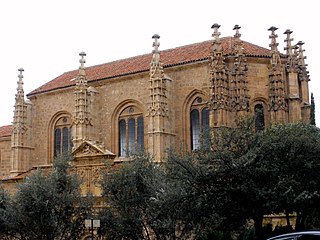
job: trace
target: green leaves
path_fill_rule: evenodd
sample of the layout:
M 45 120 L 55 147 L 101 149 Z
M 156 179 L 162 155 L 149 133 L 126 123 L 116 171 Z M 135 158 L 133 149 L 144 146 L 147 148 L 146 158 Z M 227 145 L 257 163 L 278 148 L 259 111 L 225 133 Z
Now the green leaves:
M 19 185 L 16 194 L 12 196 L 10 201 L 7 205 L 6 212 L 7 216 L 6 221 L 7 233 L 18 239 L 46 239 L 50 240 L 61 239 L 77 239 L 80 234 L 84 231 L 84 221 L 90 211 L 91 204 L 80 195 L 80 181 L 68 172 L 70 156 L 62 156 L 54 160 L 52 171 L 46 175 L 39 169 L 29 177 L 27 177 L 25 182 Z

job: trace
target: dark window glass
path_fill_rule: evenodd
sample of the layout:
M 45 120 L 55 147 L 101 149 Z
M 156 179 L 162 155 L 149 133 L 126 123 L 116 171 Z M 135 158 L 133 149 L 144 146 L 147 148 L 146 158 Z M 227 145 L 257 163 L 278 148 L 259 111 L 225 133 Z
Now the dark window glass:
M 255 127 L 256 131 L 260 131 L 264 129 L 265 125 L 264 112 L 264 108 L 262 104 L 257 104 L 255 107 Z
M 64 153 L 68 152 L 69 148 L 69 129 L 66 127 L 65 126 L 62 130 L 62 153 Z
M 55 129 L 54 138 L 54 155 L 55 157 L 59 155 L 61 152 L 60 153 L 61 149 L 61 132 L 60 128 L 56 128 L 58 129 Z
M 71 127 L 69 131 L 70 133 L 69 132 L 70 137 L 69 142 L 70 146 L 70 150 L 72 150 L 73 146 L 73 138 L 72 133 L 72 129 Z
M 136 141 L 136 135 L 135 120 L 134 118 L 130 118 L 128 122 L 128 146 L 129 154 L 134 153 L 135 153 Z
M 125 156 L 126 154 L 126 124 L 125 119 L 124 121 L 123 119 L 119 121 L 119 155 L 121 156 Z
M 71 126 L 71 122 L 70 118 L 66 117 L 62 117 L 56 122 L 55 126 L 54 135 L 54 157 L 55 157 L 64 153 L 71 152 L 72 148 L 72 143 Z
M 202 111 L 202 131 L 210 129 L 209 128 L 209 112 L 207 108 L 204 108 Z
M 200 146 L 203 147 L 208 147 L 210 142 L 209 119 L 209 111 L 207 107 L 206 106 L 207 102 L 203 98 L 199 96 L 200 97 L 196 97 L 192 103 L 191 107 L 190 116 L 190 122 L 191 146 L 191 150 L 196 150 L 200 148 Z
M 139 151 L 143 151 L 144 149 L 144 126 L 143 117 L 141 116 L 139 117 L 138 118 L 138 125 L 137 136 L 138 134 L 137 139 L 138 149 Z
M 201 131 L 202 133 L 201 138 L 202 136 L 202 144 L 205 148 L 209 147 L 210 142 L 209 119 L 209 112 L 207 108 L 203 108 L 202 111 L 201 119 L 202 119 Z
M 195 150 L 199 148 L 200 146 L 200 124 L 199 113 L 198 109 L 193 109 L 195 110 L 192 110 L 190 115 L 191 129 L 191 144 L 192 150 Z

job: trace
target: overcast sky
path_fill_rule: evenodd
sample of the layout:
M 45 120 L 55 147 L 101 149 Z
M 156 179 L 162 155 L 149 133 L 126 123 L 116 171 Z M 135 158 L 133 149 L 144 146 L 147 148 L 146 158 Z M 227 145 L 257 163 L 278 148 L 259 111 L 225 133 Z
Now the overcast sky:
M 148 0 L 12 0 L 0 2 L 0 21 L 1 25 L 0 54 L 0 74 L 1 78 L 0 97 L 0 126 L 12 124 L 14 106 L 18 77 L 18 68 L 24 68 L 24 90 L 26 94 L 67 71 L 79 68 L 79 54 L 82 50 L 87 54 L 85 67 L 152 52 L 152 35 L 156 33 L 160 35 L 160 50 L 177 47 L 203 41 L 210 40 L 212 32 L 211 26 L 215 23 L 220 24 L 221 37 L 234 35 L 233 27 L 236 23 L 241 26 L 241 39 L 269 49 L 270 42 L 268 29 L 272 26 L 277 27 L 279 50 L 283 51 L 286 28 L 292 30 L 293 43 L 300 41 L 305 42 L 304 49 L 311 81 L 309 85 L 310 93 L 313 92 L 315 97 L 317 125 L 320 125 L 320 67 L 316 65 L 319 60 L 319 12 L 317 1 L 279 0 L 260 1 L 256 0 L 160 0 L 156 1 Z

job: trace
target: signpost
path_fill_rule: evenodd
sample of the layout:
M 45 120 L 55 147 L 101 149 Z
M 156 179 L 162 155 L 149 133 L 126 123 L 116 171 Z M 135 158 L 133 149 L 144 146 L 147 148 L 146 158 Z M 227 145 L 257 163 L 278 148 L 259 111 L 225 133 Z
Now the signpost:
M 91 238 L 92 240 L 94 239 L 94 235 L 93 232 L 94 228 L 99 228 L 100 226 L 100 220 L 96 220 L 92 218 L 90 219 L 86 219 L 85 222 L 85 227 L 89 228 L 91 231 Z

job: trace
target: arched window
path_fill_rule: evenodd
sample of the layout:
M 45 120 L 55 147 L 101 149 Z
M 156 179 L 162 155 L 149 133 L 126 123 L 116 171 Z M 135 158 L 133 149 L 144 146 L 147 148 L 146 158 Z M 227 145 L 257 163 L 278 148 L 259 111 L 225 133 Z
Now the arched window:
M 262 104 L 256 104 L 254 109 L 255 115 L 255 127 L 256 131 L 260 131 L 264 129 L 265 125 L 264 110 L 264 108 Z
M 60 118 L 59 118 L 54 127 L 54 157 L 69 152 L 71 152 L 72 148 L 72 138 L 71 119 L 68 117 L 64 116 Z
M 119 156 L 125 156 L 136 153 L 138 151 L 144 151 L 144 123 L 142 113 L 139 109 L 133 106 L 129 106 L 120 113 L 118 124 L 119 124 Z
M 205 103 L 201 97 L 197 97 L 193 102 L 191 106 L 190 116 L 190 120 L 191 146 L 191 150 L 195 150 L 200 148 L 201 144 L 205 145 L 209 145 L 208 140 L 210 140 L 206 137 L 209 133 L 209 112 L 207 108 Z

